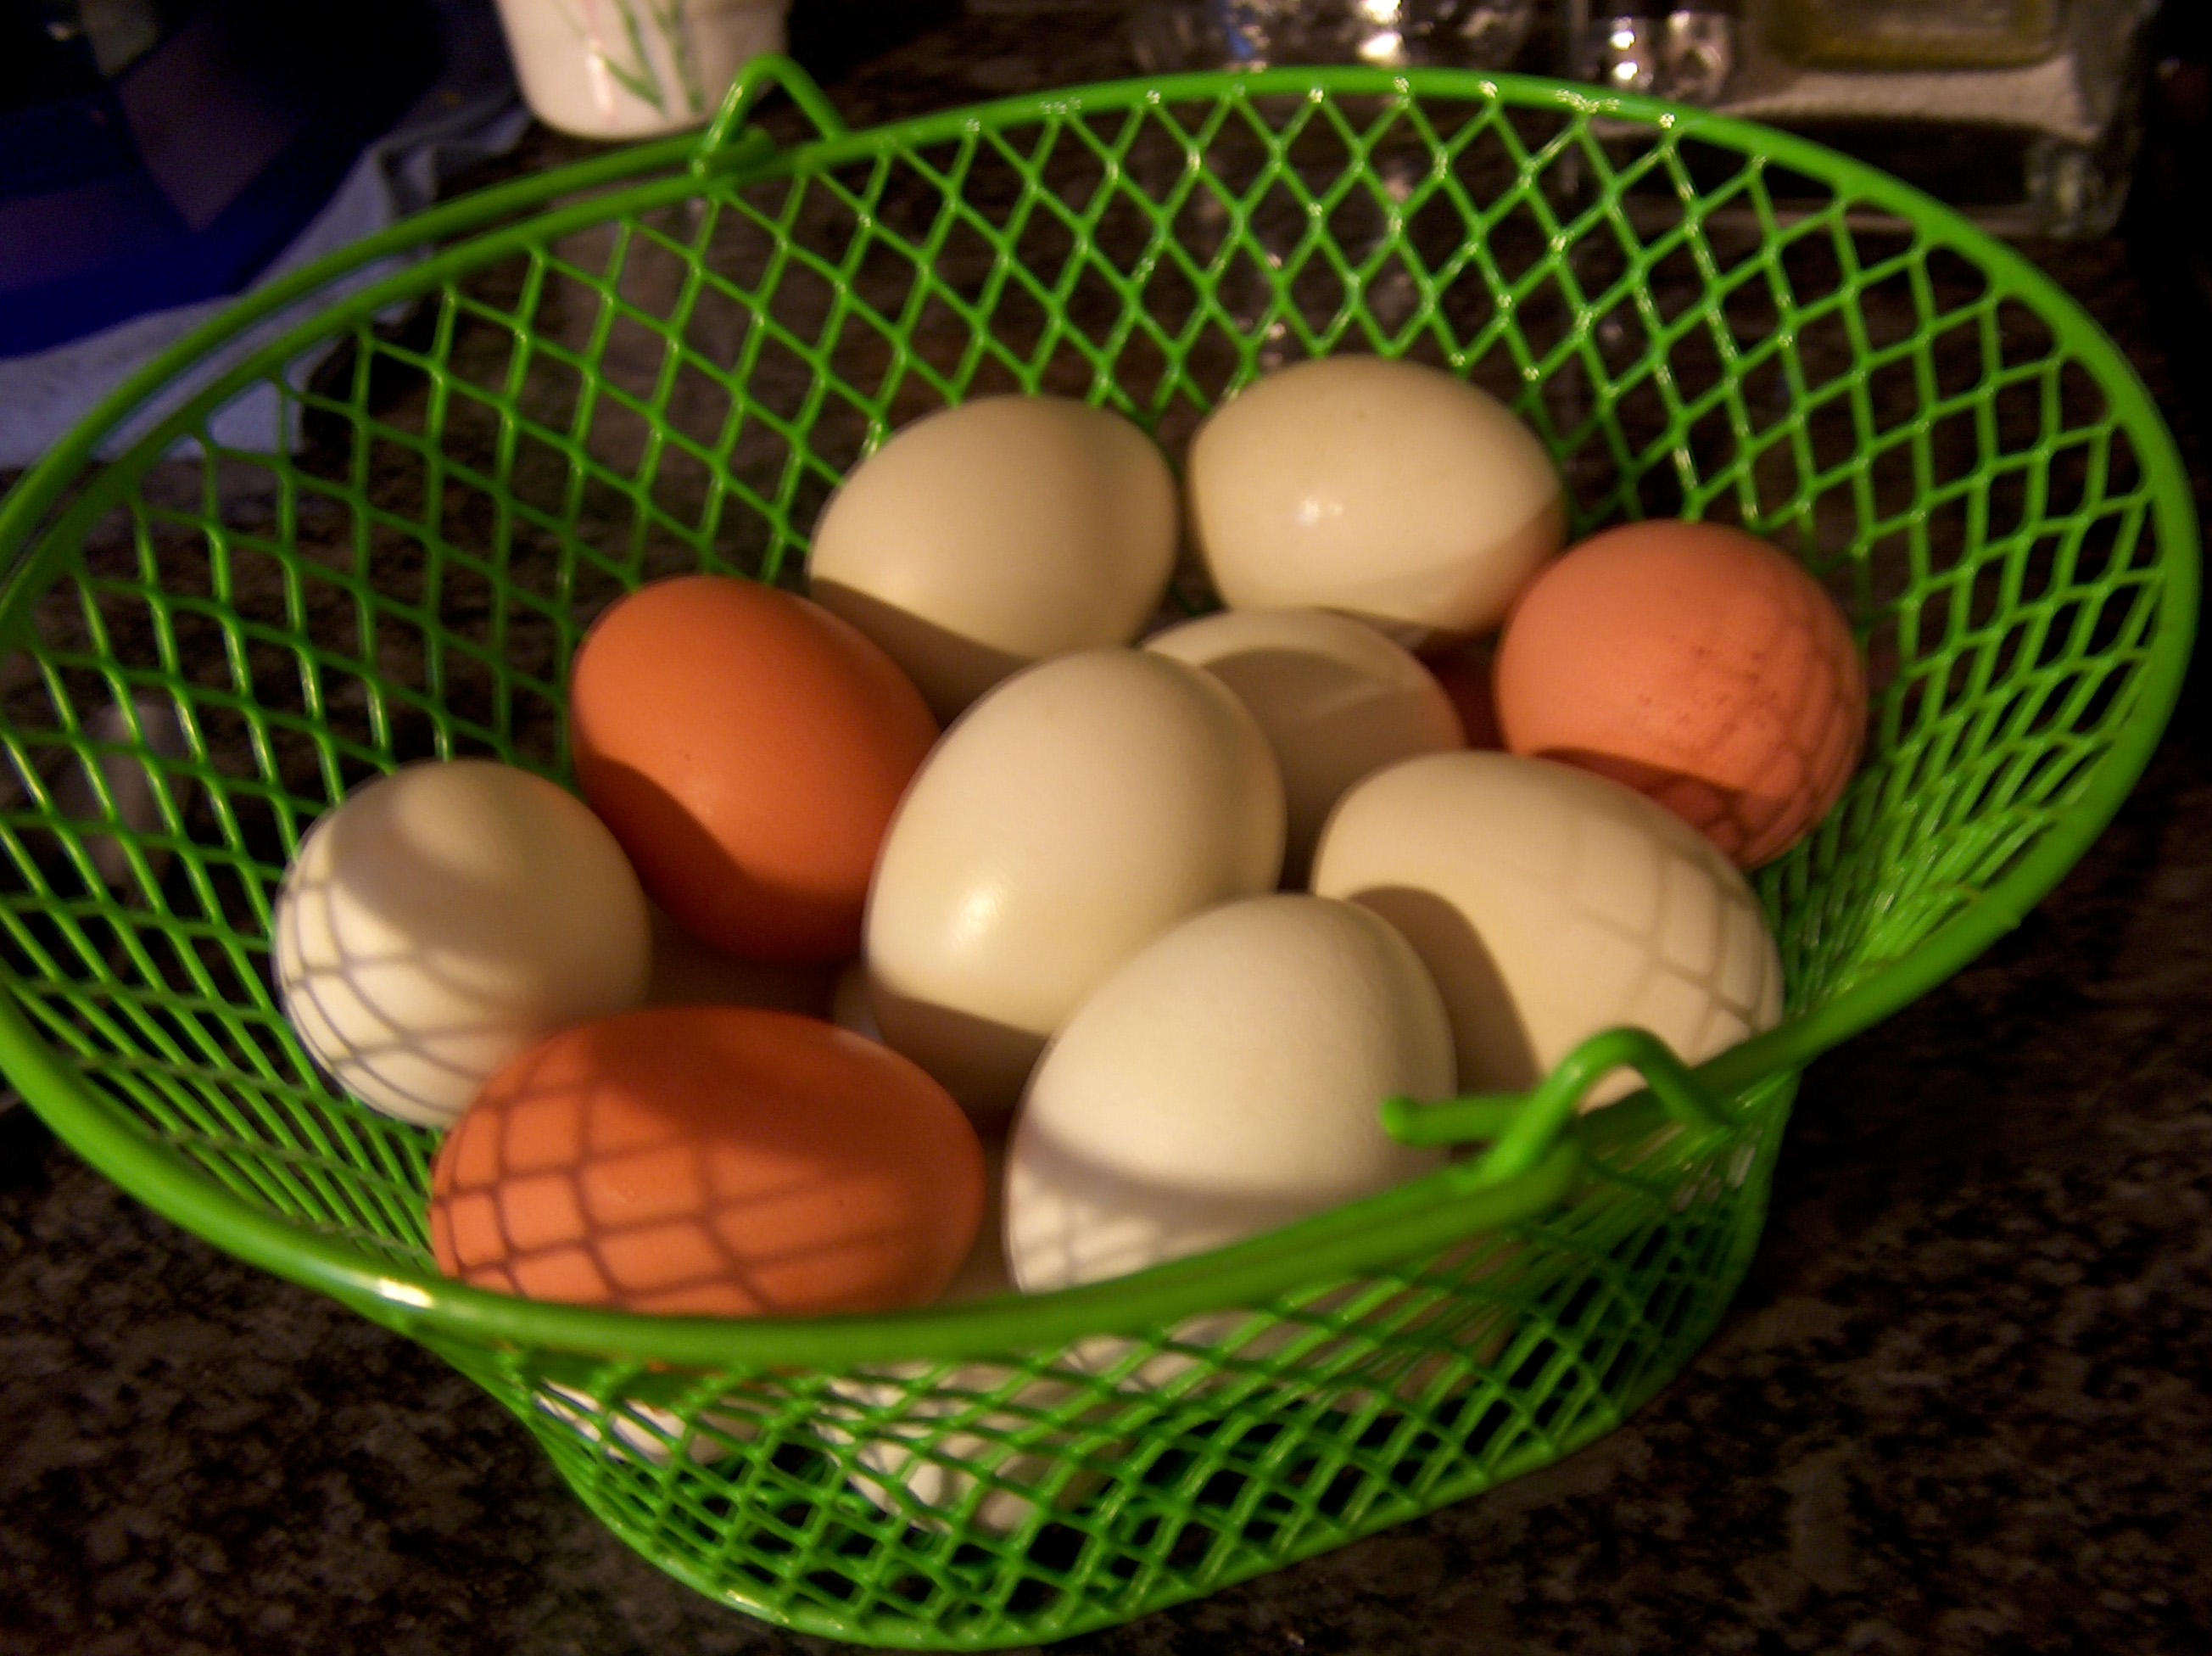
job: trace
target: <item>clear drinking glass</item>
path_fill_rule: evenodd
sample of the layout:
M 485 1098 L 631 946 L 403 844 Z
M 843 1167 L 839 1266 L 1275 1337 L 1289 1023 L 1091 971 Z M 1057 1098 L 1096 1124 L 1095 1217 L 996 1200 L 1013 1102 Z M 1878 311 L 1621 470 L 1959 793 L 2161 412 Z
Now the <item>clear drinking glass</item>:
M 1571 0 L 1566 73 L 1613 88 L 1698 103 L 1810 136 L 1913 182 L 2002 234 L 2094 235 L 2110 230 L 2122 207 L 2137 136 L 2136 86 L 2156 0 Z

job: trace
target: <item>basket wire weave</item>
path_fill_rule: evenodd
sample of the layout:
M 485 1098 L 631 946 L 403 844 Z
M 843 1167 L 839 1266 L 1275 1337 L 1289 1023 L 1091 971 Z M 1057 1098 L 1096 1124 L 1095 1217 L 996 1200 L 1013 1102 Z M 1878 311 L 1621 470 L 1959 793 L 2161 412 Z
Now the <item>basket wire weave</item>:
M 517 1413 L 588 1507 L 647 1556 L 702 1591 L 790 1628 L 907 1647 L 988 1648 L 1104 1627 L 1329 1548 L 1542 1465 L 1614 1427 L 1708 1337 L 1749 1262 L 1798 1068 L 1948 975 L 2026 913 L 2118 807 L 2171 711 L 2195 621 L 2196 527 L 2168 435 L 2111 344 L 2030 265 L 1899 185 L 1812 146 L 1726 120 L 1510 77 L 1334 69 L 1189 77 L 1054 93 L 851 134 L 793 65 L 754 66 L 704 142 L 652 144 L 442 208 L 238 309 L 126 387 L 0 505 L 8 759 L 0 1057 L 33 1106 L 116 1181 L 203 1236 L 431 1345 Z M 1487 1146 L 1424 1183 L 1209 1257 L 1062 1294 L 879 1318 L 734 1324 L 523 1304 L 442 1282 L 428 1261 L 422 1199 L 434 1139 L 335 1095 L 281 1019 L 268 982 L 270 900 L 302 831 L 353 785 L 415 758 L 483 753 L 566 777 L 562 685 L 582 627 L 616 594 L 655 575 L 705 567 L 791 582 L 830 488 L 885 432 L 936 406 L 999 390 L 1058 391 L 1120 409 L 1176 453 L 1207 408 L 1276 362 L 1356 350 L 1440 363 L 1506 398 L 1561 460 L 1578 533 L 1622 518 L 1673 514 L 1738 521 L 1798 554 L 1854 616 L 1875 688 L 1867 764 L 1829 822 L 1759 880 L 1790 983 L 1783 1027 L 1690 1073 L 1636 1031 L 1600 1036 L 1532 1095 L 1392 1112 L 1402 1135 Z M 781 87 L 819 136 L 779 151 L 750 116 Z M 1623 1062 L 1653 1083 L 1628 1103 L 1577 1117 L 1581 1093 Z M 277 441 L 236 439 L 246 409 L 269 414 Z

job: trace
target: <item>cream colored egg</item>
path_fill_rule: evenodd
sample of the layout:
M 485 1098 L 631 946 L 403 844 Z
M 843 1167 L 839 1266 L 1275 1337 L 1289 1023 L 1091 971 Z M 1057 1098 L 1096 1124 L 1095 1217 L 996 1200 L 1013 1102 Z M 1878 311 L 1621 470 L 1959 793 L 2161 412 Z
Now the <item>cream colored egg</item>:
M 935 1076 L 986 1126 L 1006 1117 L 1048 1038 L 1104 977 L 1153 938 L 1203 907 L 1271 889 L 1280 869 L 1284 827 L 1283 786 L 1263 733 L 1232 694 L 1201 670 L 1158 654 L 1127 648 L 1080 652 L 1031 667 L 990 693 L 946 733 L 900 802 L 876 869 L 864 927 L 869 998 L 885 1040 Z
M 646 897 L 614 837 L 583 803 L 544 778 L 485 759 L 410 765 L 357 789 L 309 831 L 285 877 L 273 913 L 274 968 L 284 1009 L 307 1050 L 349 1092 L 381 1111 L 422 1126 L 450 1125 L 495 1069 L 566 1026 L 637 1007 L 648 984 L 651 947 Z
M 1560 474 L 1534 434 L 1500 401 L 1443 370 L 1401 361 L 1353 355 L 1299 363 L 1260 380 L 1214 411 L 1195 435 L 1187 466 L 1191 521 L 1200 551 L 1217 591 L 1231 608 L 1319 607 L 1340 611 L 1370 622 L 1413 650 L 1442 648 L 1497 627 L 1518 590 L 1563 543 L 1566 522 Z
M 1442 685 L 1413 656 L 1365 623 L 1321 610 L 1231 610 L 1182 623 L 1147 639 L 1145 648 L 1202 667 L 1235 693 L 1267 733 L 1284 776 L 1287 812 L 1285 880 L 1303 885 L 1322 823 L 1339 796 L 1362 776 L 1406 757 L 1464 746 L 1459 717 Z
M 1455 1074 L 1449 1027 L 1442 1001 L 1412 947 L 1387 924 L 1355 904 L 1283 893 L 1224 905 L 1190 919 L 1132 958 L 1090 995 L 1048 1048 L 1024 1096 L 1007 1155 L 1006 1247 L 1013 1279 L 1028 1293 L 1098 1281 L 1230 1244 L 1401 1184 L 1443 1166 L 1444 1153 L 1400 1145 L 1380 1125 L 1379 1105 L 1393 1094 L 1431 1099 L 1449 1094 Z
M 950 720 L 992 686 L 1036 660 L 1088 648 L 1130 642 L 1161 602 L 1178 543 L 1176 489 L 1164 459 L 1142 430 L 1116 414 L 1064 398 L 1004 396 L 946 408 L 901 429 L 848 478 L 823 511 L 808 562 L 812 598 L 868 635 L 908 673 L 941 721 Z
M 1344 797 L 1324 830 L 1311 878 L 1315 892 L 1361 904 L 1389 921 L 1422 956 L 1450 1012 L 1463 1093 L 1517 1091 L 1532 1087 L 1584 1038 L 1612 1026 L 1639 1026 L 1659 1036 L 1686 1062 L 1695 1065 L 1778 1021 L 1783 984 L 1779 954 L 1746 879 L 1701 834 L 1650 800 L 1609 779 L 1551 761 L 1473 751 L 1414 758 L 1366 778 Z M 1585 1104 L 1605 1103 L 1639 1084 L 1626 1074 L 1594 1091 Z

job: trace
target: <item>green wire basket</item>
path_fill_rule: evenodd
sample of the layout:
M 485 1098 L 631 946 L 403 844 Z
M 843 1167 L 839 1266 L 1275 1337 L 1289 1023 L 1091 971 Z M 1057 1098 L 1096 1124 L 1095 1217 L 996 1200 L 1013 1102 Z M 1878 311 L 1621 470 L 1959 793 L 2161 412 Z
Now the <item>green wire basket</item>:
M 1340 69 L 1187 76 L 1050 93 L 850 133 L 793 65 L 753 66 L 706 138 L 642 146 L 447 205 L 261 294 L 184 343 L 107 402 L 0 508 L 6 751 L 0 1060 L 62 1137 L 126 1190 L 207 1239 L 433 1348 L 515 1412 L 586 1506 L 644 1555 L 707 1594 L 787 1627 L 888 1646 L 971 1649 L 1064 1637 L 1206 1593 L 1486 1489 L 1606 1434 L 1674 1374 L 1715 1328 L 1753 1253 L 1798 1069 L 1933 986 L 2018 921 L 2084 850 L 2137 777 L 2176 699 L 2195 621 L 2197 538 L 2183 474 L 2155 409 L 2111 342 L 2032 265 L 1917 193 L 1806 142 L 1710 115 L 1520 78 Z M 1731 520 L 1795 551 L 1853 615 L 1875 685 L 1867 762 L 1832 818 L 1758 880 L 1788 971 L 1785 1022 L 1692 1072 L 1638 1031 L 1600 1035 L 1530 1095 L 1394 1111 L 1393 1130 L 1469 1150 L 1425 1182 L 1215 1254 L 1076 1291 L 890 1316 L 762 1322 L 664 1319 L 508 1300 L 444 1282 L 430 1263 L 422 1209 L 433 1136 L 356 1106 L 317 1074 L 270 994 L 270 899 L 303 831 L 356 782 L 419 757 L 489 754 L 565 778 L 565 667 L 592 615 L 646 578 L 703 567 L 793 581 L 828 490 L 887 431 L 936 406 L 1011 388 L 1085 396 L 1154 429 L 1172 456 L 1217 401 L 1279 362 L 1348 350 L 1437 362 L 1507 398 L 1562 463 L 1577 532 L 1649 514 Z M 783 149 L 748 117 L 780 87 L 817 132 Z M 1587 1117 L 1576 1100 L 1624 1063 L 1650 1085 Z

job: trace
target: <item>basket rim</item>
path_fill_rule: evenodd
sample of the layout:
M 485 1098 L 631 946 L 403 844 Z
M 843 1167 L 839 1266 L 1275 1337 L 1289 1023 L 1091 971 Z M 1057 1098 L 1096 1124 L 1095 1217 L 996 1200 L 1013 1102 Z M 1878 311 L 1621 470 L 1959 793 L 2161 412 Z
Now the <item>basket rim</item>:
M 714 174 L 747 181 L 1049 116 L 1222 97 L 1421 94 L 1604 117 L 1700 138 L 1820 179 L 1910 222 L 1920 243 L 1948 247 L 1976 263 L 1995 293 L 2027 304 L 2093 375 L 2138 452 L 2166 581 L 2128 722 L 2098 762 L 2081 798 L 1978 897 L 1895 961 L 1691 1072 L 1706 1097 L 1732 1100 L 1791 1080 L 1811 1058 L 1884 1019 L 1952 976 L 2022 921 L 2105 829 L 2148 765 L 2179 698 L 2197 623 L 2199 545 L 2194 503 L 2173 439 L 2134 368 L 2094 318 L 2031 260 L 1917 189 L 1814 142 L 1738 118 L 1533 76 L 1343 65 L 1130 77 L 964 105 L 847 132 L 803 70 L 783 58 L 750 64 L 703 143 L 690 135 L 636 145 L 463 196 L 395 224 L 240 301 L 175 344 L 106 398 L 0 502 L 0 649 L 14 649 L 51 568 L 69 549 L 58 529 L 97 502 L 99 477 L 122 478 L 168 447 L 190 408 L 330 330 L 331 320 L 393 302 L 461 253 L 477 259 L 561 216 L 604 217 Z M 1274 1233 L 1125 1278 L 1048 1294 L 875 1316 L 741 1320 L 667 1318 L 514 1299 L 399 1264 L 262 1212 L 169 1153 L 87 1084 L 67 1057 L 38 1034 L 10 998 L 0 998 L 0 1068 L 64 1141 L 125 1190 L 214 1245 L 286 1279 L 331 1294 L 375 1321 L 414 1336 L 703 1367 L 800 1366 L 972 1356 L 1166 1321 L 1228 1302 L 1252 1303 L 1464 1234 L 1533 1218 L 1557 1204 L 1578 1178 L 1579 1153 L 1564 1131 L 1532 1169 L 1501 1181 L 1476 1184 L 1469 1163 Z M 112 462 L 97 461 L 98 447 L 219 346 L 376 260 L 427 251 L 428 256 L 285 330 L 163 417 Z M 771 86 L 791 90 L 821 135 L 784 149 L 743 119 Z M 1665 1119 L 1648 1092 L 1585 1119 L 1650 1133 Z M 499 227 L 565 194 L 606 192 Z

